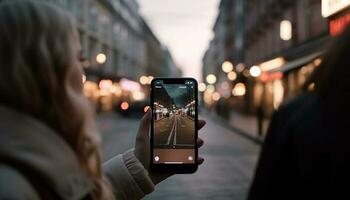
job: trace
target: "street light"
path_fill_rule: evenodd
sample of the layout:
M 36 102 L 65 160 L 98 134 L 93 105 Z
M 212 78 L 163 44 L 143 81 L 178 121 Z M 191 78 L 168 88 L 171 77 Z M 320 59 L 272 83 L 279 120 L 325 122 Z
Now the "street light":
M 129 107 L 129 103 L 125 101 L 121 103 L 120 108 L 123 110 L 127 110 Z
M 212 96 L 212 98 L 214 101 L 218 101 L 221 97 L 220 93 L 216 92 L 214 92 Z
M 236 72 L 232 71 L 227 74 L 228 79 L 232 81 L 236 80 L 237 76 Z
M 208 76 L 207 74 L 206 81 L 210 84 L 214 84 L 216 81 L 216 76 L 213 74 L 209 74 Z
M 199 83 L 198 88 L 198 89 L 200 92 L 204 92 L 206 89 L 206 84 L 204 83 Z
M 207 87 L 207 91 L 211 93 L 214 93 L 215 91 L 215 86 L 213 85 L 208 85 Z
M 292 37 L 292 25 L 291 21 L 287 20 L 283 20 L 282 22 L 281 20 L 280 27 L 280 36 L 282 40 L 287 41 L 291 39 Z
M 148 84 L 152 84 L 151 83 L 154 78 L 153 76 L 148 76 Z
M 141 91 L 136 91 L 138 90 L 134 91 L 136 90 L 132 91 L 132 96 L 135 101 L 139 101 L 144 99 L 145 98 L 145 94 Z
M 234 87 L 232 91 L 232 94 L 235 96 L 244 96 L 246 92 L 246 88 L 244 84 L 242 83 L 237 83 Z
M 222 70 L 226 73 L 228 73 L 233 70 L 233 64 L 231 62 L 227 61 L 225 61 L 222 65 Z
M 107 59 L 105 54 L 103 53 L 99 53 L 98 55 L 97 53 L 96 59 L 97 63 L 102 64 L 104 64 L 106 62 L 106 58 Z
M 238 65 L 237 63 L 236 70 L 238 72 L 244 72 L 242 71 L 246 68 L 245 67 L 243 63 L 239 63 Z
M 99 83 L 99 88 L 102 90 L 109 90 L 113 84 L 114 83 L 110 80 L 101 80 Z
M 143 85 L 144 85 L 148 84 L 149 80 L 147 76 L 142 76 L 139 78 L 139 82 Z
M 250 75 L 253 77 L 259 77 L 261 75 L 261 71 L 260 67 L 256 66 L 252 66 L 250 69 Z

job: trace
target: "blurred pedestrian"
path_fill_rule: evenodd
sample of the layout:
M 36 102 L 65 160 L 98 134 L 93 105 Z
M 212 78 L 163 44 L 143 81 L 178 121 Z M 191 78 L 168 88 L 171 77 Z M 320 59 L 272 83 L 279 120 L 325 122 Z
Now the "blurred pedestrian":
M 96 128 L 92 110 L 88 101 L 84 96 L 82 90 L 82 68 L 79 61 L 80 57 L 80 47 L 78 34 L 73 21 L 65 11 L 42 1 L 16 0 L 9 0 L 0 2 L 0 199 L 122 199 L 139 199 L 154 190 L 153 186 L 171 175 L 169 174 L 162 175 L 148 172 L 150 147 L 148 134 L 151 118 L 151 110 L 146 113 L 141 122 L 134 149 L 113 158 L 102 166 L 100 151 L 100 137 Z M 204 121 L 199 121 L 200 127 L 204 125 Z M 203 143 L 200 139 L 199 146 Z
M 263 130 L 264 114 L 264 109 L 262 105 L 259 105 L 257 108 L 256 112 L 257 116 L 258 132 L 258 137 L 262 137 L 263 135 Z
M 348 27 L 343 34 L 336 39 L 333 47 L 329 49 L 322 62 L 316 69 L 305 85 L 305 92 L 294 100 L 282 106 L 273 116 L 260 157 L 249 195 L 249 200 L 262 200 L 281 199 L 285 200 L 298 199 L 350 199 L 348 183 L 350 179 L 350 129 L 349 125 L 350 103 L 350 27 Z

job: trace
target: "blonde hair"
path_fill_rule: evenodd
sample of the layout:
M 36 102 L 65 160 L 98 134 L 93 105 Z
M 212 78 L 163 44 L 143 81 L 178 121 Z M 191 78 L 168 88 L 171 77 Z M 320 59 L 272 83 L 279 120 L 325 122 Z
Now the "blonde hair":
M 73 63 L 75 54 L 73 46 L 74 42 L 73 34 L 76 30 L 73 21 L 66 12 L 48 3 L 40 1 L 15 1 L 11 0 L 0 4 L 0 103 L 37 118 L 55 130 L 71 147 L 75 152 L 83 169 L 94 182 L 95 188 L 91 195 L 95 199 L 114 199 L 111 189 L 102 172 L 101 166 L 100 137 L 96 128 L 91 107 L 88 101 L 84 96 L 81 88 L 76 88 L 72 82 L 75 67 Z

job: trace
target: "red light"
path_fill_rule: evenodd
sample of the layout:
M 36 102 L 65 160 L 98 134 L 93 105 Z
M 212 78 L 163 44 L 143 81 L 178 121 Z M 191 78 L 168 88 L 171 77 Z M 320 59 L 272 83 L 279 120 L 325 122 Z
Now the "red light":
M 329 25 L 329 31 L 331 36 L 336 36 L 342 33 L 346 27 L 346 26 L 350 24 L 350 13 L 347 14 L 332 20 L 330 20 Z
M 269 78 L 269 74 L 265 72 L 263 72 L 260 76 L 260 80 L 263 82 L 267 82 Z
M 129 107 L 129 103 L 124 101 L 125 102 L 122 102 L 120 106 L 122 110 L 127 110 Z
M 283 73 L 282 72 L 278 72 L 274 74 L 273 78 L 276 79 L 282 79 L 283 77 Z
M 260 77 L 260 81 L 265 82 L 263 83 L 277 79 L 282 79 L 284 75 L 282 74 L 284 73 L 280 72 L 270 73 L 272 74 L 266 72 L 262 73 Z

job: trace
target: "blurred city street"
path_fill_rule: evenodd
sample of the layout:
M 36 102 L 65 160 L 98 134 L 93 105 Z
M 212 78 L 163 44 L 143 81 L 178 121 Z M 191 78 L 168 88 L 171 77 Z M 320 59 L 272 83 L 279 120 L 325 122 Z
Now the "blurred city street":
M 102 138 L 102 156 L 103 162 L 134 147 L 141 116 L 149 110 L 152 117 L 152 170 L 191 170 L 195 162 L 196 150 L 195 131 L 197 118 L 206 120 L 206 125 L 198 134 L 205 142 L 198 155 L 205 160 L 195 174 L 175 175 L 157 185 L 155 191 L 143 199 L 152 200 L 246 200 L 262 146 L 267 149 L 261 157 L 249 199 L 272 199 L 280 193 L 311 198 L 301 194 L 310 191 L 310 196 L 320 193 L 338 194 L 348 182 L 349 157 L 347 120 L 350 85 L 348 62 L 350 38 L 350 0 L 133 0 L 0 0 L 0 109 L 4 107 L 34 119 L 33 124 L 39 121 L 48 133 L 47 138 L 28 140 L 13 134 L 14 142 L 1 141 L 15 146 L 15 152 L 36 153 L 29 156 L 17 156 L 11 162 L 12 153 L 5 148 L 0 148 L 0 159 L 8 167 L 20 165 L 18 171 L 34 187 L 27 190 L 59 197 L 106 199 L 115 193 L 117 199 L 135 199 L 151 188 L 150 180 L 138 163 L 121 159 L 103 172 L 96 165 L 98 149 L 90 132 L 96 129 L 86 130 L 91 121 L 92 113 L 96 113 L 96 122 Z M 13 132 L 27 133 L 26 121 L 11 113 L 1 118 L 15 122 Z M 101 179 L 102 172 L 107 175 L 112 188 L 107 188 Z M 0 184 L 7 186 L 8 178 L 0 174 Z M 62 166 L 55 163 L 46 148 L 50 149 Z M 51 165 L 36 161 L 43 149 L 42 159 Z M 67 146 L 67 153 L 62 152 L 61 138 Z M 1 126 L 5 135 L 8 125 L 6 120 Z M 29 160 L 29 170 L 21 162 Z M 45 139 L 54 139 L 52 147 Z M 55 172 L 53 179 L 45 172 Z M 14 188 L 22 185 L 13 180 Z M 68 168 L 70 161 L 74 162 L 72 168 Z M 12 176 L 12 170 L 3 174 Z M 42 166 L 51 168 L 40 170 Z
M 253 174 L 259 151 L 259 145 L 218 124 L 209 117 L 204 115 L 199 117 L 206 119 L 207 125 L 198 133 L 205 141 L 204 147 L 200 149 L 199 154 L 206 159 L 204 164 L 198 168 L 197 174 L 189 175 L 177 175 L 168 179 L 157 186 L 157 190 L 153 193 L 145 198 L 148 200 L 159 200 L 163 199 L 172 200 L 186 200 L 207 199 L 226 200 L 230 199 L 241 200 L 246 199 L 248 189 Z M 132 147 L 137 132 L 139 120 L 135 118 L 125 118 L 113 113 L 104 113 L 97 116 L 97 121 L 103 137 L 103 154 L 105 160 Z

